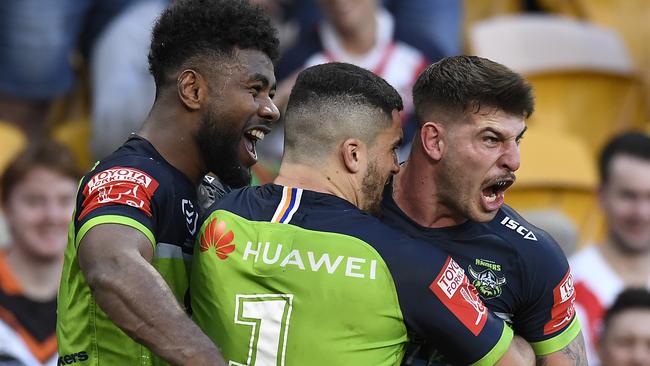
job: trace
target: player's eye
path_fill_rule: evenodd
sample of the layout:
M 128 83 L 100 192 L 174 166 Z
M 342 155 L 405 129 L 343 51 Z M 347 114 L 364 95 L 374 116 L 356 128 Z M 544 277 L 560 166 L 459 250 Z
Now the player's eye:
M 489 134 L 483 136 L 483 142 L 490 146 L 495 145 L 499 142 L 499 138 L 494 135 Z
M 255 97 L 256 96 L 261 92 L 262 88 L 260 85 L 256 85 L 254 86 L 253 86 L 249 89 L 251 94 Z

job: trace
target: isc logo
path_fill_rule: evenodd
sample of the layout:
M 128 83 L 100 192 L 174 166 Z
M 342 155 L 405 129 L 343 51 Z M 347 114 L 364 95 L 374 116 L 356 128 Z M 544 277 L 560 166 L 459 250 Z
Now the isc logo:
M 526 239 L 528 240 L 537 241 L 537 239 L 533 232 L 521 225 L 516 221 L 506 216 L 500 223 L 510 229 L 515 231 Z

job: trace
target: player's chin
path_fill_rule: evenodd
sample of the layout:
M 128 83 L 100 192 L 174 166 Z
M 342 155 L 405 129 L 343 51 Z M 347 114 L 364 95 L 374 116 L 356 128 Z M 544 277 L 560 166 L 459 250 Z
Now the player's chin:
M 485 205 L 484 202 L 478 202 L 472 209 L 468 216 L 469 219 L 476 222 L 489 222 L 495 218 L 497 213 L 500 206 L 496 207 L 489 205 Z

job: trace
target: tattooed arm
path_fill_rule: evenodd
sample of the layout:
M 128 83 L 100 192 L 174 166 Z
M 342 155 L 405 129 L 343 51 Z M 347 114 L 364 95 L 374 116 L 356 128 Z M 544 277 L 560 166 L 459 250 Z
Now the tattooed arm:
M 570 343 L 565 347 L 553 353 L 542 356 L 537 356 L 536 360 L 537 362 L 537 366 L 586 366 L 588 365 L 582 333 L 580 332 L 571 343 Z

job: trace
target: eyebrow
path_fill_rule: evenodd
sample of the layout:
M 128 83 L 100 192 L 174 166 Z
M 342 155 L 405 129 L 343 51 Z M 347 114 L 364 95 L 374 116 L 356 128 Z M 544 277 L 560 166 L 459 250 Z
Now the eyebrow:
M 505 139 L 505 138 L 504 134 L 500 131 L 497 130 L 492 127 L 488 126 L 483 129 L 482 132 L 487 132 L 485 131 L 491 132 L 497 135 L 499 139 Z M 527 130 L 529 126 L 524 126 L 523 130 L 516 136 L 516 140 L 517 140 L 521 139 L 524 134 Z
M 269 85 L 269 79 L 264 75 L 260 73 L 255 73 L 250 79 L 250 81 L 257 82 L 261 82 L 263 88 L 267 88 Z M 275 91 L 276 87 L 276 83 L 274 83 L 270 89 Z
M 528 127 L 529 126 L 524 126 L 524 128 L 519 134 L 516 138 L 517 140 L 521 139 L 526 131 L 527 131 Z

